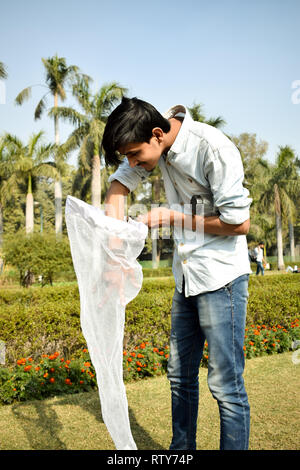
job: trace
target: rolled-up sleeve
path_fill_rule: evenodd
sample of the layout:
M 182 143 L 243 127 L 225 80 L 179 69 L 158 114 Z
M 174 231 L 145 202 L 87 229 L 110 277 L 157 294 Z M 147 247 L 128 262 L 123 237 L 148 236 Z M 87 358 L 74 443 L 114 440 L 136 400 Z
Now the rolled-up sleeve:
M 240 154 L 238 150 L 234 145 L 213 149 L 208 149 L 205 168 L 206 173 L 206 177 L 209 183 L 213 195 L 215 208 L 219 211 L 221 220 L 226 223 L 231 224 L 240 224 L 250 218 L 250 207 L 252 200 L 249 196 L 249 191 L 243 185 L 244 175 L 243 166 Z
M 108 178 L 108 182 L 110 183 L 115 180 L 117 180 L 127 187 L 130 192 L 135 190 L 143 178 L 147 177 L 148 173 L 144 168 L 136 167 L 130 168 L 127 158 L 119 166 L 117 170 Z

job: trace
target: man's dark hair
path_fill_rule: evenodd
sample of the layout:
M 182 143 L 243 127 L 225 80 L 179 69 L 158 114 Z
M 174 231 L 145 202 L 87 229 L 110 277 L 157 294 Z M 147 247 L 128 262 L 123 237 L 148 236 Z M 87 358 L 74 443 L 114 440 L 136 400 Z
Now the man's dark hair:
M 102 147 L 104 151 L 106 164 L 109 165 L 117 165 L 122 161 L 116 153 L 121 147 L 130 143 L 138 143 L 149 142 L 152 136 L 152 129 L 156 127 L 160 127 L 165 134 L 170 131 L 170 122 L 162 116 L 152 105 L 135 97 L 131 98 L 123 97 L 121 102 L 109 116 L 105 128 L 102 141 Z

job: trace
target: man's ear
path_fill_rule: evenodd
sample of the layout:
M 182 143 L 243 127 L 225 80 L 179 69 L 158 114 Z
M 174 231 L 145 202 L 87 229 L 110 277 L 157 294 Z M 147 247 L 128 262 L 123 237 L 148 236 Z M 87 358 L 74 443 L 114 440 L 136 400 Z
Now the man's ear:
M 154 137 L 160 142 L 162 141 L 163 135 L 164 134 L 161 128 L 157 127 L 156 127 L 152 129 L 152 136 Z

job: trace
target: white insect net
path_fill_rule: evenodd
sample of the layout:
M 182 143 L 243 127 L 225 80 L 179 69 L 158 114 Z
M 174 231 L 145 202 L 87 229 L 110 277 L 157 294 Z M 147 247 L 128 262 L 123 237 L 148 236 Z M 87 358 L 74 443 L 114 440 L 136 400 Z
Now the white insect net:
M 117 450 L 136 450 L 137 448 L 131 433 L 126 392 L 123 380 L 123 346 L 125 315 L 125 305 L 137 295 L 142 285 L 143 278 L 142 269 L 136 258 L 143 249 L 148 231 L 148 227 L 144 224 L 131 219 L 127 222 L 105 216 L 104 211 L 69 195 L 66 202 L 65 216 L 73 263 L 77 278 L 80 297 L 80 319 L 82 331 L 87 344 L 91 360 L 95 369 L 100 399 L 103 420 L 113 440 Z

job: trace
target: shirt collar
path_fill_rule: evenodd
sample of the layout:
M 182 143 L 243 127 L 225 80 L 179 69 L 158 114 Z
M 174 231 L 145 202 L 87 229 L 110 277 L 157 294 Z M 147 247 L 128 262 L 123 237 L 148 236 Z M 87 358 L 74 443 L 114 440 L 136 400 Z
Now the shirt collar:
M 182 105 L 176 105 L 172 107 L 166 112 L 162 115 L 167 119 L 174 117 L 178 114 L 183 114 L 184 118 L 179 131 L 168 153 L 170 152 L 175 153 L 180 153 L 185 151 L 188 136 L 188 132 L 190 128 L 190 123 L 192 122 L 192 118 L 186 106 Z

